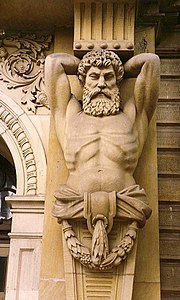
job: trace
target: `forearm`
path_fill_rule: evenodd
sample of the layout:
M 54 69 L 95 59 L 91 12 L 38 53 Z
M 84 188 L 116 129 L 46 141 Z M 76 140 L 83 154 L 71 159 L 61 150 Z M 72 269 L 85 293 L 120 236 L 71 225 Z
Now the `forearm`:
M 135 78 L 139 75 L 141 71 L 143 66 L 146 65 L 148 66 L 149 65 L 152 67 L 154 72 L 159 72 L 159 58 L 156 54 L 150 53 L 143 53 L 138 55 L 137 55 L 128 60 L 124 65 L 124 69 L 125 73 L 124 77 L 128 78 Z
M 55 67 L 56 65 L 57 69 L 60 64 L 63 68 L 63 70 L 66 74 L 67 75 L 76 75 L 77 73 L 77 69 L 80 62 L 80 60 L 76 57 L 72 55 L 65 53 L 55 53 L 48 56 L 48 57 L 54 65 L 53 67 Z

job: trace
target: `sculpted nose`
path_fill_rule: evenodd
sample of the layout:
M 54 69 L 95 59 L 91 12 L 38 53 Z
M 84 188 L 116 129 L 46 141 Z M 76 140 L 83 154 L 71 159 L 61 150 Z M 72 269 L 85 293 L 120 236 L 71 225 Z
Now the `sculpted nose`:
M 98 87 L 101 88 L 101 89 L 106 87 L 106 83 L 104 77 L 100 77 L 98 83 Z

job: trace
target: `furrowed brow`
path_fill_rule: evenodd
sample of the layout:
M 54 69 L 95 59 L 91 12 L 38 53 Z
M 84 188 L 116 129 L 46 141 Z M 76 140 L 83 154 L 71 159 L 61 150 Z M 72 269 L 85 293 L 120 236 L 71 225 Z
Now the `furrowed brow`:
M 97 79 L 100 75 L 101 74 L 96 72 L 92 72 L 88 74 L 90 75 L 88 76 L 93 77 L 97 77 Z

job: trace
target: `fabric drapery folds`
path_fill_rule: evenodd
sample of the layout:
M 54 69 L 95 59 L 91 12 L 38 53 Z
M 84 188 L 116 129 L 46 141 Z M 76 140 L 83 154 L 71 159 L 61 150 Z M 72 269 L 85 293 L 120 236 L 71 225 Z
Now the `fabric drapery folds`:
M 146 195 L 144 189 L 141 189 L 139 185 L 133 185 L 126 188 L 116 193 L 116 214 L 115 218 L 120 218 L 120 220 L 129 221 L 137 221 L 140 228 L 145 225 L 146 220 L 150 217 L 151 213 L 151 209 L 148 204 L 146 199 Z M 71 219 L 79 219 L 84 217 L 84 195 L 80 195 L 75 191 L 70 188 L 66 185 L 61 185 L 58 191 L 56 191 L 54 195 L 56 199 L 52 212 L 53 216 L 57 217 L 60 224 L 62 220 Z

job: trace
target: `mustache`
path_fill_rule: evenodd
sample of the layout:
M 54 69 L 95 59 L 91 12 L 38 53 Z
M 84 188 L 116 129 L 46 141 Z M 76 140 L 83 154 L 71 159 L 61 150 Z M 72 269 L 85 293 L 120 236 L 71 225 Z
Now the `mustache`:
M 90 100 L 92 99 L 99 94 L 104 94 L 107 98 L 111 99 L 112 95 L 112 93 L 107 89 L 95 88 L 97 89 L 93 89 L 95 90 L 89 92 L 88 95 Z

